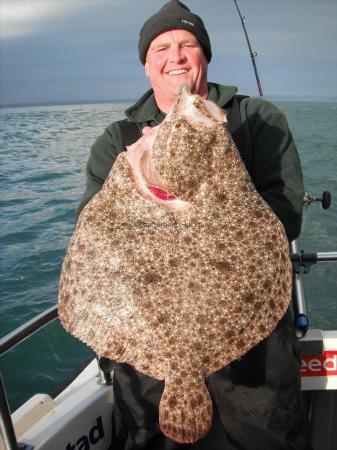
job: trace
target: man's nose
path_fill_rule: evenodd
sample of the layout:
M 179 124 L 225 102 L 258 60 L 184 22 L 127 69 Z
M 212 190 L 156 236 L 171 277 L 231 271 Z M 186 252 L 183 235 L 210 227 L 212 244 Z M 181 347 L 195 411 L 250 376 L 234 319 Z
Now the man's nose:
M 182 48 L 178 45 L 173 45 L 170 47 L 169 56 L 169 61 L 175 63 L 179 63 L 183 62 L 186 58 Z

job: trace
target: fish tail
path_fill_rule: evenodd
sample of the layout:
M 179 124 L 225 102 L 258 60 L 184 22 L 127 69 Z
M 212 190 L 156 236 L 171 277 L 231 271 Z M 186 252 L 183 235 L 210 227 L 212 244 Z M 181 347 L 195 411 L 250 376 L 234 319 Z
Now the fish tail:
M 211 427 L 212 419 L 212 402 L 204 380 L 200 377 L 198 385 L 191 385 L 186 379 L 181 385 L 169 380 L 165 380 L 165 388 L 160 402 L 159 411 L 159 421 L 161 430 L 166 436 L 175 441 L 181 443 L 194 443 L 206 435 Z

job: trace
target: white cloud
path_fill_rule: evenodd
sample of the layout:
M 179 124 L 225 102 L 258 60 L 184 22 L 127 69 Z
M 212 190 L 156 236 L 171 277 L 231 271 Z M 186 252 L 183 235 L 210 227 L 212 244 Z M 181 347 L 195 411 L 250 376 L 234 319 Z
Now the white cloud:
M 30 34 L 34 34 L 39 32 L 41 26 L 47 21 L 72 13 L 74 9 L 78 9 L 88 6 L 93 6 L 94 2 L 67 1 L 45 0 L 0 0 L 0 26 L 2 39 L 10 39 L 24 36 Z

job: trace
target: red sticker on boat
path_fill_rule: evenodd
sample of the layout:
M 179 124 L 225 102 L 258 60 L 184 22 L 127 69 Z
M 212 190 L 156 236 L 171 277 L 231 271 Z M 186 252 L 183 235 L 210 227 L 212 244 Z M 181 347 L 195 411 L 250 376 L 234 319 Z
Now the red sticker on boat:
M 327 376 L 337 376 L 337 350 L 331 350 L 329 351 L 325 351 L 323 355 L 306 356 L 302 358 L 301 371 L 301 376 L 304 377 Z

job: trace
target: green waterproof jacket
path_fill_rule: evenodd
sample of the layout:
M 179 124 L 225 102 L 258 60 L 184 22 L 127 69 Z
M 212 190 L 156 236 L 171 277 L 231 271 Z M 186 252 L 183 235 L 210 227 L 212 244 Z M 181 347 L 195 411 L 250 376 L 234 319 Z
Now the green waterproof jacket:
M 302 216 L 303 188 L 303 179 L 298 154 L 285 117 L 282 112 L 272 104 L 259 98 L 246 98 L 241 101 L 240 106 L 243 146 L 240 150 L 252 179 L 258 191 L 275 212 L 284 225 L 289 241 L 295 239 L 300 233 Z M 125 149 L 119 125 L 115 122 L 108 126 L 92 146 L 86 170 L 87 179 L 86 188 L 81 200 L 77 213 L 77 217 L 86 204 L 101 188 L 118 154 Z M 136 123 L 140 131 L 146 126 L 154 126 L 160 124 L 166 115 L 157 108 L 153 92 L 150 90 L 142 96 L 138 102 L 125 111 L 126 117 Z M 208 98 L 229 113 L 230 102 L 237 91 L 237 87 L 220 85 L 213 83 L 208 83 L 209 94 Z

